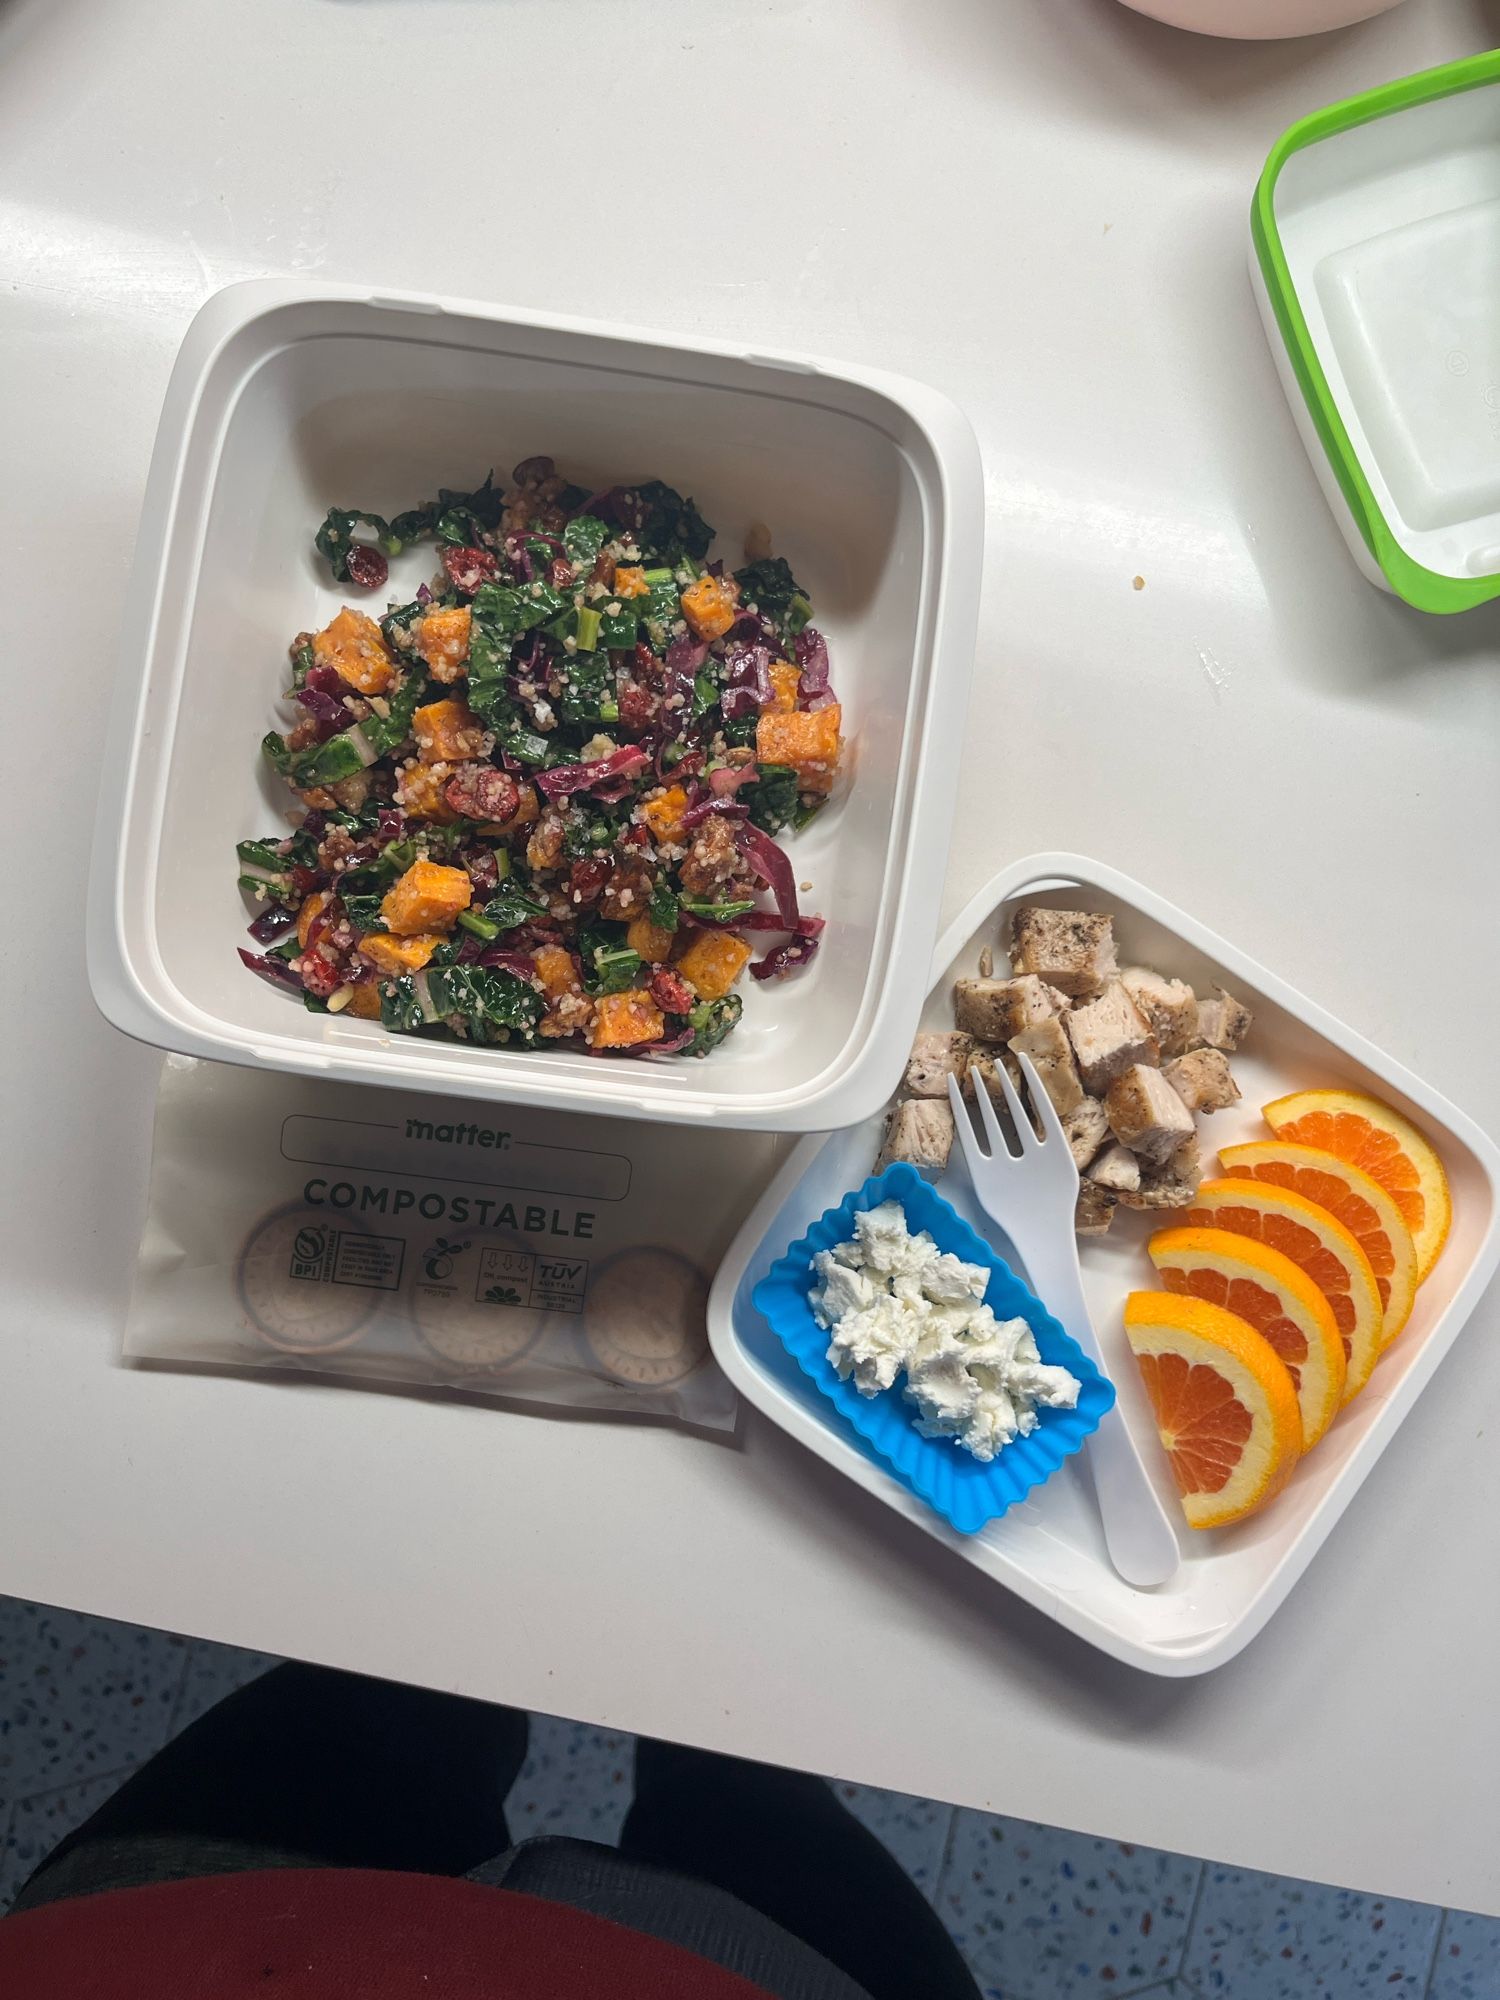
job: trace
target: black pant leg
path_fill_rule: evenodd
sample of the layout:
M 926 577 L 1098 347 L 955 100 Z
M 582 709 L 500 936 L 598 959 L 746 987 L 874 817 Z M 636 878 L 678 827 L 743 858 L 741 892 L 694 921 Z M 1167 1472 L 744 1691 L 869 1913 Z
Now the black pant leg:
M 312 1666 L 285 1664 L 233 1693 L 160 1751 L 43 1862 L 17 1900 L 18 1910 L 69 1895 L 193 1876 L 275 1866 L 386 1868 L 460 1876 L 510 1845 L 502 1804 L 526 1753 L 527 1717 L 508 1708 Z
M 621 1853 L 713 1884 L 763 1913 L 840 1968 L 875 2000 L 978 2000 L 978 1988 L 945 1928 L 918 1889 L 881 1844 L 844 1808 L 823 1779 L 644 1739 L 638 1743 L 635 1798 L 621 1835 Z

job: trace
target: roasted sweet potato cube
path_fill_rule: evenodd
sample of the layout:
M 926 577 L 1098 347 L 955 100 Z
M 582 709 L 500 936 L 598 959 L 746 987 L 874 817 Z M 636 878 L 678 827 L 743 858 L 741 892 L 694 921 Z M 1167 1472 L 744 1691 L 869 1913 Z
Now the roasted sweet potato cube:
M 332 893 L 328 891 L 314 891 L 303 900 L 299 907 L 296 925 L 296 930 L 299 946 L 306 950 L 311 926 L 314 920 L 332 900 Z
M 772 710 L 762 712 L 757 725 L 756 746 L 759 763 L 792 766 L 796 771 L 801 791 L 825 793 L 831 789 L 840 753 L 841 706 L 835 703 L 815 712 L 797 711 L 785 714 Z
M 674 784 L 657 796 L 647 801 L 641 809 L 642 819 L 658 841 L 672 841 L 678 837 L 682 815 L 687 809 L 688 795 L 684 787 Z
M 598 996 L 587 1038 L 594 1048 L 626 1047 L 663 1038 L 665 1024 L 662 1012 L 647 993 L 637 989 Z
M 616 565 L 613 574 L 613 589 L 616 597 L 625 600 L 649 595 L 649 587 L 646 582 L 643 566 L 632 566 Z
M 648 915 L 643 913 L 632 920 L 627 929 L 627 943 L 645 962 L 655 965 L 666 963 L 676 934 L 653 924 Z
M 738 609 L 738 587 L 731 578 L 718 578 L 705 573 L 680 594 L 683 617 L 696 636 L 705 643 L 721 637 L 733 626 Z
M 365 696 L 386 694 L 396 680 L 396 667 L 376 622 L 364 613 L 346 606 L 312 641 L 315 664 L 334 668 L 346 685 Z
M 800 669 L 795 663 L 785 660 L 776 660 L 770 665 L 769 676 L 774 692 L 774 698 L 770 706 L 775 713 L 790 713 L 796 709 L 800 682 Z
M 396 801 L 411 817 L 437 824 L 453 824 L 459 816 L 447 803 L 444 789 L 451 774 L 444 771 L 436 771 L 423 764 L 412 764 L 397 773 Z
M 415 709 L 413 720 L 413 730 L 420 760 L 425 764 L 468 761 L 482 755 L 485 727 L 462 699 L 450 697 Z
M 372 981 L 364 981 L 354 986 L 345 1010 L 347 1014 L 355 1018 L 378 1021 L 381 1017 L 381 996 L 378 984 Z
M 448 867 L 421 858 L 412 864 L 384 897 L 380 912 L 390 932 L 402 938 L 430 932 L 446 932 L 452 928 L 460 912 L 469 907 L 473 891 L 469 876 L 462 868 Z
M 718 1000 L 729 992 L 751 955 L 751 946 L 738 933 L 712 930 L 705 930 L 696 934 L 676 962 L 676 968 L 703 1000 Z
M 553 1002 L 568 993 L 580 989 L 578 972 L 570 953 L 559 945 L 541 947 L 534 955 L 537 976 L 548 999 Z
M 385 976 L 393 978 L 422 969 L 428 962 L 442 938 L 434 932 L 398 936 L 382 933 L 372 933 L 362 938 L 358 948 L 359 955 Z
M 417 650 L 435 678 L 447 684 L 457 680 L 467 662 L 470 648 L 472 614 L 468 605 L 434 610 L 414 623 L 413 630 Z

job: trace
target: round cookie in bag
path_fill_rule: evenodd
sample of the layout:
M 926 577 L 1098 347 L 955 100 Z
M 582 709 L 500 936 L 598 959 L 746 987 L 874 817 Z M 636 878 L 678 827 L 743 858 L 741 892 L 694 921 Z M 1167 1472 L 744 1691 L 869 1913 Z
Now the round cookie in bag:
M 583 1329 L 587 1345 L 605 1372 L 617 1381 L 633 1387 L 657 1389 L 677 1385 L 702 1365 L 708 1354 L 706 1313 L 709 1285 L 699 1269 L 677 1253 L 654 1247 L 624 1250 L 598 1270 L 589 1289 Z
M 411 1319 L 421 1345 L 450 1378 L 496 1374 L 505 1370 L 534 1347 L 549 1324 L 546 1313 L 532 1305 L 537 1257 L 517 1238 L 489 1231 L 451 1231 L 415 1245 L 408 1303 Z
M 356 1280 L 370 1274 L 341 1255 L 341 1230 L 326 1212 L 297 1203 L 271 1213 L 252 1229 L 239 1256 L 236 1272 L 237 1291 L 250 1328 L 265 1343 L 285 1353 L 312 1356 L 334 1353 L 358 1341 L 377 1312 L 382 1292 Z

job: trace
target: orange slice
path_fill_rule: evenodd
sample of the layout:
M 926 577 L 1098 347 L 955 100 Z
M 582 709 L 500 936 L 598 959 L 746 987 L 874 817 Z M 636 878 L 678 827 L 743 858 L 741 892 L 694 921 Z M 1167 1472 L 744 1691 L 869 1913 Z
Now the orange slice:
M 1419 1283 L 1429 1275 L 1444 1245 L 1451 1222 L 1451 1199 L 1447 1177 L 1440 1159 L 1426 1138 L 1402 1115 L 1372 1096 L 1336 1089 L 1318 1089 L 1289 1095 L 1264 1106 L 1263 1114 L 1277 1137 L 1328 1151 L 1360 1168 L 1389 1192 L 1412 1233 Z
M 1324 1435 L 1341 1404 L 1348 1368 L 1331 1305 L 1308 1276 L 1283 1253 L 1247 1236 L 1213 1228 L 1168 1228 L 1153 1235 L 1147 1246 L 1164 1288 L 1175 1294 L 1197 1297 L 1237 1314 L 1265 1338 L 1286 1366 L 1298 1396 L 1305 1451 Z
M 1411 1235 L 1391 1195 L 1362 1170 L 1330 1152 L 1278 1139 L 1223 1148 L 1218 1156 L 1226 1173 L 1238 1178 L 1248 1178 L 1295 1190 L 1334 1216 L 1357 1239 L 1374 1272 L 1383 1307 L 1382 1350 L 1393 1342 L 1408 1321 L 1415 1293 L 1417 1264 Z
M 1322 1291 L 1333 1312 L 1345 1350 L 1347 1368 L 1343 1399 L 1346 1404 L 1367 1382 L 1380 1353 L 1384 1313 L 1375 1277 L 1360 1245 L 1342 1223 L 1299 1192 L 1252 1179 L 1228 1178 L 1202 1183 L 1191 1207 L 1181 1213 L 1183 1225 L 1222 1229 L 1254 1239 L 1282 1252 Z
M 1265 1339 L 1236 1314 L 1203 1300 L 1159 1292 L 1134 1292 L 1126 1300 L 1125 1325 L 1178 1487 L 1187 1523 L 1196 1529 L 1221 1526 L 1257 1511 L 1285 1485 L 1301 1453 L 1301 1428 L 1297 1397 L 1285 1366 Z

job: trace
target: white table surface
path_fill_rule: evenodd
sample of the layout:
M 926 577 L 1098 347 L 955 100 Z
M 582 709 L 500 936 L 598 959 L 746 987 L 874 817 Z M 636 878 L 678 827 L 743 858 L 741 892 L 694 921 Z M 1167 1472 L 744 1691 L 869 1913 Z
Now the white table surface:
M 542 1420 L 383 1395 L 124 1369 L 116 1356 L 143 1206 L 157 1058 L 104 1026 L 86 988 L 80 930 L 102 706 L 153 429 L 171 358 L 194 307 L 224 281 L 282 271 L 434 290 L 826 352 L 927 377 L 971 413 L 988 468 L 988 577 L 946 915 L 1006 858 L 1052 846 L 1101 855 L 1193 910 L 1500 1130 L 1496 612 L 1431 621 L 1359 580 L 1299 452 L 1244 276 L 1246 205 L 1270 141 L 1301 110 L 1488 44 L 1500 13 L 1482 0 L 1416 0 L 1375 24 L 1303 44 L 1237 46 L 1183 38 L 1101 0 L 654 0 L 12 0 L 0 13 L 0 192 L 8 810 L 0 1337 L 0 1589 L 1285 1873 L 1500 1913 L 1500 1706 L 1493 1697 L 1500 1626 L 1500 1311 L 1492 1295 L 1286 1609 L 1238 1662 L 1197 1683 L 1153 1682 L 1098 1657 L 964 1568 L 755 1419 L 738 1451 L 663 1430 Z M 595 256 L 579 226 L 595 213 L 618 248 Z

